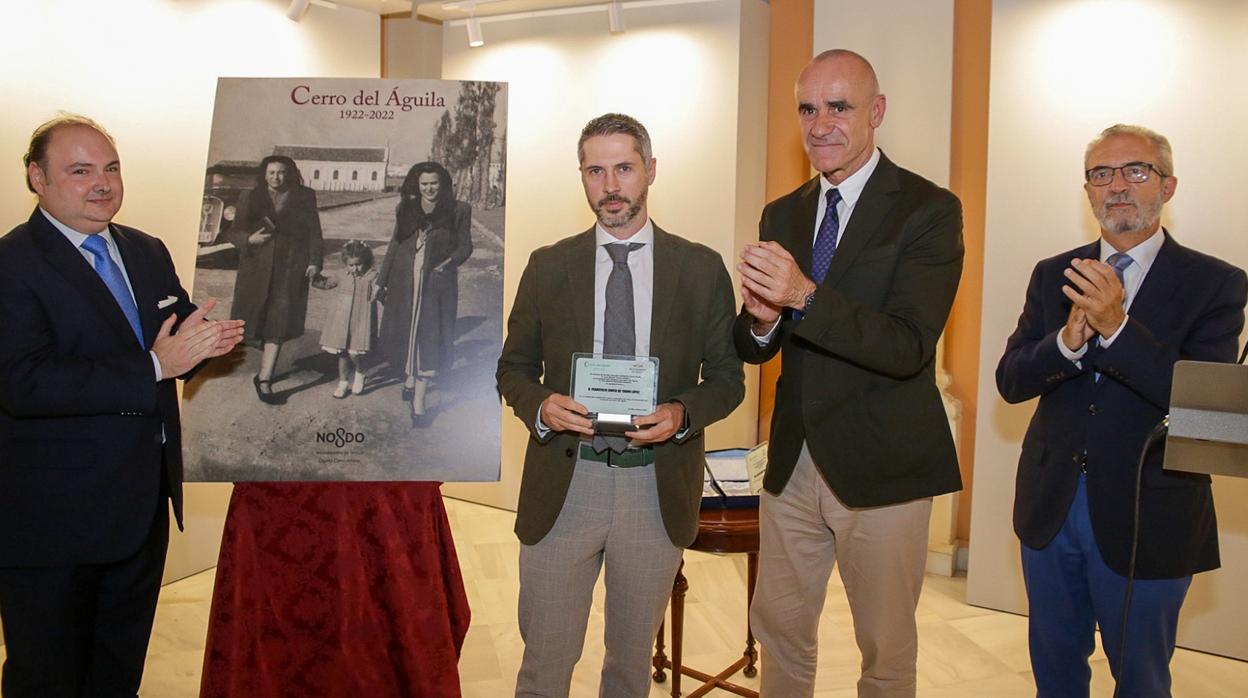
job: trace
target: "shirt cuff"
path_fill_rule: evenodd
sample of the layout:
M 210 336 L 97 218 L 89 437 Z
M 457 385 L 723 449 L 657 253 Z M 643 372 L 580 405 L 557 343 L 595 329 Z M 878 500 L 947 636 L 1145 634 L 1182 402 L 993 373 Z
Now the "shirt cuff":
M 1062 340 L 1061 336 L 1061 332 L 1057 332 L 1056 343 L 1060 352 L 1064 357 L 1082 368 L 1080 364 L 1082 357 L 1086 354 L 1087 348 L 1086 343 L 1076 351 L 1069 349 Z
M 682 408 L 683 418 L 681 428 L 671 437 L 674 441 L 679 442 L 687 437 L 691 430 L 690 419 L 687 406 L 683 403 L 678 401 L 672 401 L 676 404 L 679 404 Z
M 540 404 L 536 419 L 534 423 L 535 431 L 537 435 L 540 439 L 543 439 L 553 431 L 544 424 L 541 418 L 541 407 Z
M 753 323 L 751 323 L 750 331 L 751 335 L 759 346 L 765 346 L 769 344 L 777 329 L 782 318 L 778 317 L 766 334 L 761 336 L 755 333 L 753 327 Z
M 159 382 L 163 380 L 163 377 L 160 363 L 155 351 L 148 351 L 153 363 L 155 374 L 155 381 Z
M 1130 315 L 1124 315 L 1123 321 L 1114 333 L 1110 337 L 1101 339 L 1099 344 L 1103 348 L 1108 348 L 1122 332 L 1126 325 Z

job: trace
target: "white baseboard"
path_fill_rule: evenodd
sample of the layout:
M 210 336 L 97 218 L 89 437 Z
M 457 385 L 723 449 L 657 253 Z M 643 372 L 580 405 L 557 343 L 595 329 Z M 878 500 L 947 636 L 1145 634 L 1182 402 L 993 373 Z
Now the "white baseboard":
M 954 576 L 957 570 L 957 563 L 960 550 L 956 544 L 929 544 L 926 565 L 926 572 L 950 577 Z

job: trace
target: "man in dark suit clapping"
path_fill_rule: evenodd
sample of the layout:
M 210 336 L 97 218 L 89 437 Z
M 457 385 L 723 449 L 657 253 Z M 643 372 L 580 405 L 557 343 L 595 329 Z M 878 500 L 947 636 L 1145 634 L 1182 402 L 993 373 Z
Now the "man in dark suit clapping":
M 4 698 L 58 698 L 135 696 L 138 691 L 163 568 L 168 537 L 167 498 L 181 526 L 180 422 L 174 379 L 187 374 L 206 359 L 227 353 L 241 340 L 242 322 L 206 320 L 213 300 L 196 309 L 181 286 L 168 251 L 158 239 L 112 221 L 124 198 L 120 162 L 112 138 L 90 119 L 67 115 L 42 124 L 34 133 L 25 160 L 28 185 L 39 201 L 29 220 L 0 239 L 0 607 L 7 656 L 0 685 Z
M 1179 612 L 1193 574 L 1219 567 L 1216 524 L 1209 476 L 1162 471 L 1162 448 L 1151 448 L 1139 474 L 1137 465 L 1150 433 L 1168 412 L 1173 366 L 1177 360 L 1233 361 L 1243 323 L 1248 284 L 1244 270 L 1180 245 L 1159 223 L 1162 209 L 1177 187 L 1169 140 L 1146 128 L 1119 124 L 1106 129 L 1086 148 L 1084 188 L 1101 229 L 1102 239 L 1037 263 L 1029 284 L 1024 309 L 995 374 L 1000 394 L 1010 403 L 1040 398 L 1023 442 L 1017 477 L 1013 526 L 1022 543 L 1022 564 L 1030 607 L 1030 653 L 1039 698 L 1088 696 L 1095 627 L 1100 626 L 1103 647 L 1121 695 L 1146 698 L 1170 695 L 1169 661 L 1175 647 Z M 1132 555 L 1137 476 L 1140 480 L 1138 538 L 1125 654 L 1120 656 L 1123 602 Z
M 764 208 L 759 243 L 745 248 L 740 265 L 744 306 L 733 329 L 737 351 L 746 362 L 761 363 L 783 350 L 760 513 L 760 568 L 750 619 L 763 648 L 762 695 L 777 698 L 809 697 L 814 691 L 818 622 L 831 570 L 838 562 L 863 660 L 859 696 L 914 696 L 918 636 L 914 616 L 925 570 L 931 497 L 961 489 L 959 470 L 946 414 L 934 379 L 936 346 L 958 287 L 963 257 L 960 203 L 953 194 L 892 163 L 874 144 L 874 132 L 883 122 L 886 103 L 871 65 L 856 53 L 834 49 L 814 57 L 797 78 L 796 94 L 805 150 L 818 176 Z

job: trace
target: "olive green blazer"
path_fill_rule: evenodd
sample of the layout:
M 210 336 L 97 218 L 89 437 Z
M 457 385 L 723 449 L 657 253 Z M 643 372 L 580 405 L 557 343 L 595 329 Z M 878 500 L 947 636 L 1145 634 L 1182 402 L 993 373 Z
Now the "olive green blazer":
M 660 360 L 659 402 L 677 401 L 685 405 L 688 430 L 681 438 L 657 445 L 655 467 L 661 511 L 667 533 L 675 546 L 688 546 L 696 535 L 704 468 L 704 427 L 728 415 L 741 401 L 745 392 L 742 363 L 736 356 L 731 336 L 735 313 L 732 282 L 718 252 L 663 231 L 656 224 L 650 353 Z M 562 508 L 574 470 L 580 435 L 553 431 L 541 439 L 534 429 L 540 405 L 551 393 L 569 394 L 573 353 L 593 351 L 595 232 L 593 228 L 533 252 L 519 284 L 496 374 L 500 394 L 529 431 L 515 530 L 522 543 L 535 544 L 552 528 Z

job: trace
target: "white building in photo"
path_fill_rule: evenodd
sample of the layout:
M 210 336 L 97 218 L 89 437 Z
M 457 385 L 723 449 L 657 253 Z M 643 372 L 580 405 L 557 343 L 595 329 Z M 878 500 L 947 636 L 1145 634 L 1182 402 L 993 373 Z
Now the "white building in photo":
M 388 156 L 388 147 L 354 147 L 330 146 L 276 145 L 272 154 L 287 156 L 294 160 L 303 177 L 306 186 L 319 191 L 384 191 Z

